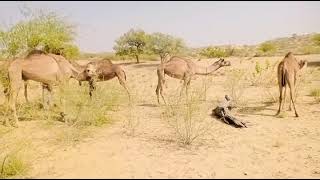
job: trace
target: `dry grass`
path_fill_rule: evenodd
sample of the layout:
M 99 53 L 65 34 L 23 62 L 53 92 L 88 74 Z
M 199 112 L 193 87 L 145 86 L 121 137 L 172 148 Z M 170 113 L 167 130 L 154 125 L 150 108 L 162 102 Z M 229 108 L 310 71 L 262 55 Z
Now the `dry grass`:
M 228 95 L 230 95 L 235 106 L 240 107 L 242 107 L 246 105 L 246 102 L 243 95 L 247 87 L 247 83 L 245 83 L 245 77 L 246 73 L 245 70 L 241 69 L 233 69 L 227 73 L 227 79 L 225 84 L 225 88 Z
M 162 106 L 163 110 L 162 119 L 166 121 L 174 130 L 178 142 L 185 146 L 191 145 L 194 141 L 202 136 L 211 128 L 212 122 L 206 120 L 207 112 L 205 106 L 205 102 L 207 90 L 210 86 L 212 78 L 206 78 L 202 84 L 199 88 L 194 88 L 190 87 L 188 95 L 184 94 L 180 97 L 180 91 L 177 91 L 178 93 L 169 97 L 166 105 Z
M 314 97 L 315 101 L 318 103 L 320 103 L 320 89 L 318 88 L 314 88 L 316 89 L 312 89 L 310 93 L 310 95 Z

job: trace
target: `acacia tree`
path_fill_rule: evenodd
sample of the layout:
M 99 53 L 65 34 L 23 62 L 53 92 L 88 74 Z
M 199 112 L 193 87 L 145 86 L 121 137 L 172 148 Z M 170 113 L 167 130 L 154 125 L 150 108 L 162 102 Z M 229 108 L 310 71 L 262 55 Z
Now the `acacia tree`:
M 148 41 L 148 49 L 149 53 L 152 53 L 160 56 L 160 59 L 162 63 L 166 57 L 173 54 L 181 52 L 184 48 L 185 50 L 185 45 L 182 39 L 180 38 L 176 38 L 170 35 L 165 34 L 157 32 L 150 35 L 149 34 Z
M 131 29 L 126 33 L 124 34 L 115 41 L 116 45 L 112 48 L 116 51 L 116 55 L 123 56 L 127 55 L 136 58 L 137 63 L 139 63 L 139 56 L 144 53 L 146 44 L 147 44 L 147 37 L 146 33 L 142 30 L 138 29 L 138 30 Z
M 7 31 L 0 33 L 1 38 L 0 42 L 4 53 L 6 57 L 20 56 L 37 47 L 41 46 L 45 47 L 43 50 L 49 53 L 55 53 L 59 51 L 67 56 L 66 58 L 73 58 L 79 55 L 79 50 L 77 46 L 73 44 L 74 38 L 74 27 L 58 16 L 56 13 L 52 12 L 48 13 L 38 12 L 37 14 L 26 15 L 26 19 L 21 21 L 12 27 Z

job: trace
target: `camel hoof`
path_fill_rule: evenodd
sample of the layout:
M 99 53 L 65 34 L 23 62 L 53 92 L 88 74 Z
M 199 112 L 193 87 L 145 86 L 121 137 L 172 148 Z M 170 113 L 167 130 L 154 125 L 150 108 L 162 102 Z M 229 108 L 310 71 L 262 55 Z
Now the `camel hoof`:
M 295 113 L 296 117 L 300 117 L 299 116 L 296 112 L 296 115 Z

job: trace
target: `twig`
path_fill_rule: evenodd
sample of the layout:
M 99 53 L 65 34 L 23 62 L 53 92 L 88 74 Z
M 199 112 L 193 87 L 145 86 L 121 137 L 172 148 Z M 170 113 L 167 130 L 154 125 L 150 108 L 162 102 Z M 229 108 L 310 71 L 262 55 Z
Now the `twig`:
M 6 155 L 2 163 L 1 172 L 1 177 L 0 175 L 1 179 L 3 176 L 4 167 L 6 159 L 7 159 L 8 155 Z

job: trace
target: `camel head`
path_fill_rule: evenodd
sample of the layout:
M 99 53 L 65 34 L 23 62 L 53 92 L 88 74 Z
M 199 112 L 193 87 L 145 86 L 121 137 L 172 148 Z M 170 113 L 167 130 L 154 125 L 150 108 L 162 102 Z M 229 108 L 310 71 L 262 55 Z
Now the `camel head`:
M 221 58 L 212 65 L 221 67 L 225 66 L 231 66 L 231 62 L 230 61 L 226 61 L 222 58 Z
M 96 74 L 96 67 L 92 64 L 90 63 L 85 67 L 84 72 L 86 75 L 87 76 L 91 78 L 95 76 L 96 76 L 97 72 Z
M 306 66 L 307 66 L 307 60 L 301 60 L 297 63 L 299 64 L 299 68 L 301 69 Z

